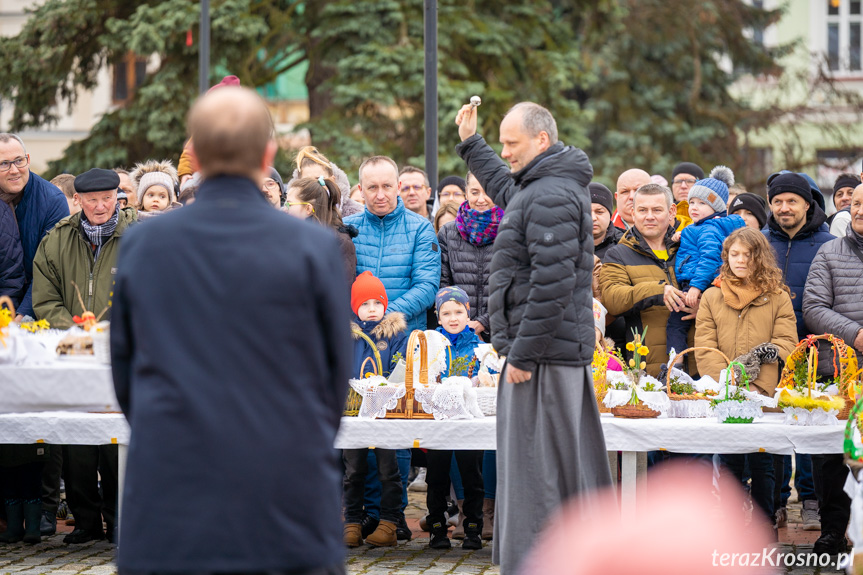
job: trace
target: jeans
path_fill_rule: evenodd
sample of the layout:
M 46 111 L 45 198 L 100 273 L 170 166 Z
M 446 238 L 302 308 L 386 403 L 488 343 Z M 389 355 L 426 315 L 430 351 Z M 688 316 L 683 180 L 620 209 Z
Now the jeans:
M 377 519 L 380 518 L 381 485 L 378 477 L 377 468 L 377 462 L 375 456 L 375 450 L 368 449 L 367 466 L 366 487 L 364 495 L 364 503 L 365 513 Z M 402 484 L 401 507 L 402 513 L 406 507 L 408 502 L 407 496 L 408 476 L 410 472 L 411 454 L 411 449 L 401 449 L 395 450 L 398 468 Z
M 368 467 L 367 449 L 347 449 L 342 451 L 345 468 L 344 489 L 345 523 L 360 523 L 363 515 L 363 507 Z M 401 480 L 394 450 L 376 449 L 376 466 L 381 488 L 380 507 L 380 519 L 396 523 L 400 522 L 402 510 L 400 504 L 400 488 Z
M 482 510 L 484 493 L 482 471 L 483 451 L 475 450 L 428 450 L 427 455 L 427 489 L 428 524 L 433 526 L 438 523 L 446 530 L 446 521 L 445 512 L 447 508 L 446 496 L 449 492 L 451 463 L 455 458 L 464 486 L 464 495 L 463 510 L 465 517 L 465 532 L 479 532 L 482 528 Z
M 496 493 L 496 451 L 485 451 L 483 457 L 482 468 L 484 489 L 485 491 L 484 495 L 486 499 L 495 499 Z
M 795 488 L 798 494 L 798 499 L 801 503 L 808 500 L 815 500 L 816 496 L 813 477 L 812 457 L 807 454 L 795 454 L 796 471 L 795 478 Z M 776 481 L 774 503 L 781 507 L 786 507 L 791 493 L 790 481 L 792 473 L 791 456 L 777 456 L 773 457 L 775 462 Z
M 751 478 L 751 495 L 754 502 L 762 511 L 771 525 L 774 520 L 774 467 L 772 454 L 766 453 L 751 453 L 749 454 L 732 454 L 720 455 L 720 460 L 725 469 L 731 472 L 739 481 L 743 480 L 745 462 L 748 461 Z M 720 474 L 724 473 L 721 467 Z
M 687 349 L 688 334 L 695 321 L 681 319 L 690 313 L 686 312 L 670 312 L 666 328 L 666 349 L 670 352 L 673 347 L 677 354 Z M 684 356 L 683 360 L 684 362 L 688 359 Z
M 814 478 L 818 494 L 822 533 L 830 532 L 841 536 L 845 534 L 850 517 L 850 509 L 851 501 L 843 489 L 848 474 L 848 470 L 844 463 L 842 454 L 812 455 Z

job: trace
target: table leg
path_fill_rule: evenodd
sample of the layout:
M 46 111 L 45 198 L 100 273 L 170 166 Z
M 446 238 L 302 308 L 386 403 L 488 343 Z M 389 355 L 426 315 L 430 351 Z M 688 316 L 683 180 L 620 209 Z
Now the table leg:
M 621 471 L 620 502 L 622 518 L 626 520 L 635 519 L 637 506 L 637 498 L 646 496 L 646 482 L 647 454 L 643 452 L 635 452 L 623 451 L 621 457 Z
M 118 444 L 118 494 L 117 513 L 115 529 L 116 529 L 116 540 L 120 542 L 120 531 L 122 511 L 127 455 L 128 446 L 124 444 Z

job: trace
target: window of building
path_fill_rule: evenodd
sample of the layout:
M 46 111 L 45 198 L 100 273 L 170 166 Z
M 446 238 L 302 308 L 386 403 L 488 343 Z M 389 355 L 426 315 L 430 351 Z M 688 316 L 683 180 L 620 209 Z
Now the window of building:
M 863 11 L 861 6 L 863 0 L 823 0 L 826 5 L 826 15 L 827 35 L 826 50 L 827 62 L 829 70 L 835 72 L 861 72 L 861 42 L 863 42 L 863 35 L 860 30 L 863 26 Z
M 136 55 L 130 52 L 113 64 L 113 80 L 112 97 L 114 104 L 124 104 L 130 100 L 135 93 L 138 87 L 142 85 L 146 78 L 146 73 L 147 59 Z

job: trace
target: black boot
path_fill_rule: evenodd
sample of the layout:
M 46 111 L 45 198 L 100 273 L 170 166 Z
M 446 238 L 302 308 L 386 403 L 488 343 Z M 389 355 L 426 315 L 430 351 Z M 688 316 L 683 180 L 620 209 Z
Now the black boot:
M 398 541 L 410 541 L 412 538 L 412 533 L 406 522 L 403 512 L 397 524 L 397 528 L 396 532 Z
M 0 543 L 16 543 L 22 541 L 24 534 L 24 519 L 23 502 L 19 499 L 7 499 L 5 502 L 5 508 L 7 519 L 7 528 L 6 532 L 0 535 Z
M 361 531 L 363 539 L 364 539 L 371 535 L 377 528 L 379 524 L 379 519 L 367 514 L 365 514 L 361 520 Z
M 448 527 L 446 523 L 436 522 L 431 527 L 431 535 L 429 547 L 433 549 L 446 550 L 451 549 L 451 544 L 447 535 Z
M 468 550 L 478 550 L 482 548 L 482 541 L 481 537 L 482 527 L 482 522 L 465 521 L 464 526 L 464 539 L 462 544 L 462 548 Z
M 56 512 L 50 511 L 43 511 L 40 526 L 40 531 L 42 536 L 51 536 L 56 534 Z
M 41 498 L 30 501 L 23 502 L 23 513 L 25 528 L 25 532 L 23 538 L 24 542 L 30 544 L 41 543 L 41 530 L 42 508 Z

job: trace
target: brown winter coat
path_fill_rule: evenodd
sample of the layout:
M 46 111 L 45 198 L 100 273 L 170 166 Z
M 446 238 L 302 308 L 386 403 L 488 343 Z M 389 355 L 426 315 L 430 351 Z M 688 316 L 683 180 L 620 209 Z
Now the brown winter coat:
M 778 294 L 767 294 L 755 292 L 746 293 L 724 282 L 719 288 L 709 288 L 702 296 L 696 320 L 695 345 L 719 349 L 731 360 L 748 352 L 757 345 L 769 342 L 779 346 L 780 363 L 762 365 L 758 378 L 750 383 L 750 387 L 772 396 L 779 380 L 780 367 L 797 344 L 797 331 L 795 314 L 789 294 L 784 291 Z M 718 380 L 720 371 L 727 366 L 717 353 L 698 350 L 695 355 L 699 372 Z

